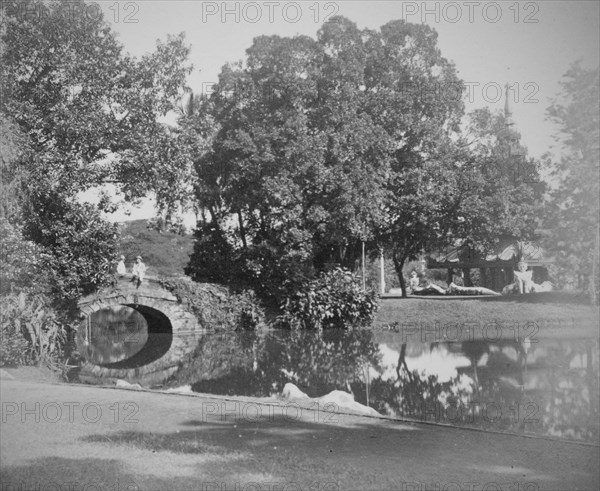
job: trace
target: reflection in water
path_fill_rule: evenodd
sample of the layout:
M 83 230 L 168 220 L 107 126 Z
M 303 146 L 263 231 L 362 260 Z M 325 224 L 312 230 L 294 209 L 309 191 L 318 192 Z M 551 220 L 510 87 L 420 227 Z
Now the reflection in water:
M 335 388 L 350 390 L 353 383 L 362 380 L 365 366 L 378 367 L 380 355 L 372 340 L 371 333 L 366 331 L 348 331 L 330 330 L 320 336 L 308 331 L 284 331 L 263 335 L 252 332 L 240 332 L 203 336 L 192 360 L 184 366 L 173 381 L 173 385 L 192 384 L 194 390 L 198 391 L 231 395 L 266 396 L 279 393 L 287 382 L 292 382 L 311 397 L 322 395 Z
M 318 397 L 336 389 L 353 393 L 356 401 L 371 406 L 382 414 L 404 418 L 475 427 L 488 430 L 544 435 L 595 442 L 599 440 L 598 409 L 599 390 L 598 369 L 598 340 L 548 341 L 517 343 L 509 340 L 495 342 L 475 341 L 459 343 L 402 343 L 399 336 L 362 330 L 352 331 L 327 330 L 322 333 L 307 331 L 273 331 L 266 333 L 249 333 L 205 334 L 192 357 L 168 384 L 172 386 L 191 384 L 196 392 L 263 397 L 279 394 L 286 382 L 292 382 L 311 397 Z
M 148 327 L 145 319 L 138 311 L 126 306 L 113 306 L 95 312 L 90 315 L 84 329 L 80 329 L 79 336 L 80 348 L 88 361 L 95 364 L 105 364 L 118 362 L 127 359 L 142 350 L 148 339 Z

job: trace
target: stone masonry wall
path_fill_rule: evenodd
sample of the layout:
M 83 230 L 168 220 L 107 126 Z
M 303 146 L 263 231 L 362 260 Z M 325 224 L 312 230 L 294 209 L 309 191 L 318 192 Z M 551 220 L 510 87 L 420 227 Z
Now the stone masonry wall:
M 147 277 L 138 289 L 128 276 L 119 280 L 117 285 L 84 298 L 78 303 L 82 314 L 82 327 L 85 323 L 84 319 L 95 311 L 118 305 L 128 305 L 134 308 L 138 305 L 152 308 L 161 312 L 168 317 L 172 327 L 172 340 L 170 348 L 164 356 L 145 365 L 134 368 L 111 368 L 86 362 L 81 369 L 79 377 L 82 381 L 99 383 L 113 381 L 120 379 L 145 385 L 158 385 L 176 371 L 181 363 L 197 346 L 200 335 L 200 327 L 195 316 L 186 309 L 170 291 L 163 289 L 157 280 Z

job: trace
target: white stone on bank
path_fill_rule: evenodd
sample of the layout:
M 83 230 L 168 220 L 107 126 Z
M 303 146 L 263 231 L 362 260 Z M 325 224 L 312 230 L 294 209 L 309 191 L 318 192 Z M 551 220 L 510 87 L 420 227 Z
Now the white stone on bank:
M 167 389 L 163 392 L 171 393 L 182 394 L 197 394 L 199 393 L 193 391 L 191 387 L 191 385 L 185 385 L 183 386 Z
M 142 386 L 139 384 L 132 384 L 126 381 L 119 379 L 116 382 L 116 387 L 119 388 L 137 390 L 141 390 Z
M 309 399 L 308 395 L 303 392 L 296 386 L 292 383 L 286 383 L 283 389 L 281 394 L 282 398 L 287 399 Z
M 320 407 L 327 406 L 327 411 L 334 413 L 342 409 L 362 415 L 373 416 L 381 416 L 376 410 L 355 401 L 352 394 L 339 390 L 335 390 L 319 398 L 310 398 L 296 386 L 292 383 L 286 383 L 280 397 L 287 399 L 296 399 L 311 400 L 317 402 Z

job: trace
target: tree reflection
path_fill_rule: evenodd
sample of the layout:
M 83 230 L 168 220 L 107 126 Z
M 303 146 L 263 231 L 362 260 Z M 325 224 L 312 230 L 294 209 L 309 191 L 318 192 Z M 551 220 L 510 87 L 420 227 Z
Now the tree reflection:
M 92 363 L 101 365 L 118 362 L 131 357 L 143 348 L 148 339 L 147 324 L 143 316 L 135 310 L 126 306 L 113 306 L 93 312 L 86 323 L 84 328 L 79 330 L 80 348 L 84 357 Z
M 292 382 L 311 397 L 321 396 L 335 389 L 351 390 L 354 382 L 364 377 L 363 366 L 379 367 L 379 354 L 377 346 L 372 342 L 372 332 L 362 330 L 341 330 L 331 329 L 318 333 L 307 331 L 281 331 L 262 334 L 247 332 L 208 335 L 203 338 L 193 356 L 168 384 L 171 385 L 191 384 L 193 390 L 220 394 L 237 395 L 269 396 L 280 393 L 286 383 Z

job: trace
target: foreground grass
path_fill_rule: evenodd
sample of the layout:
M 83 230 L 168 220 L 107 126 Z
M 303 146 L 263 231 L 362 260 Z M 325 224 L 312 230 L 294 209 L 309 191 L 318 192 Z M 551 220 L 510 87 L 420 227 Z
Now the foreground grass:
M 549 292 L 549 294 L 537 294 L 508 297 L 497 297 L 481 299 L 436 299 L 418 298 L 396 299 L 382 299 L 373 327 L 377 329 L 387 328 L 391 325 L 400 326 L 414 324 L 421 326 L 428 326 L 456 324 L 464 326 L 468 324 L 488 325 L 493 323 L 510 328 L 516 325 L 523 326 L 532 322 L 542 332 L 549 329 L 557 329 L 566 331 L 575 329 L 588 331 L 590 334 L 597 335 L 599 331 L 599 307 L 577 303 L 578 298 L 558 292 Z M 510 329 L 505 329 L 503 335 L 510 336 Z

